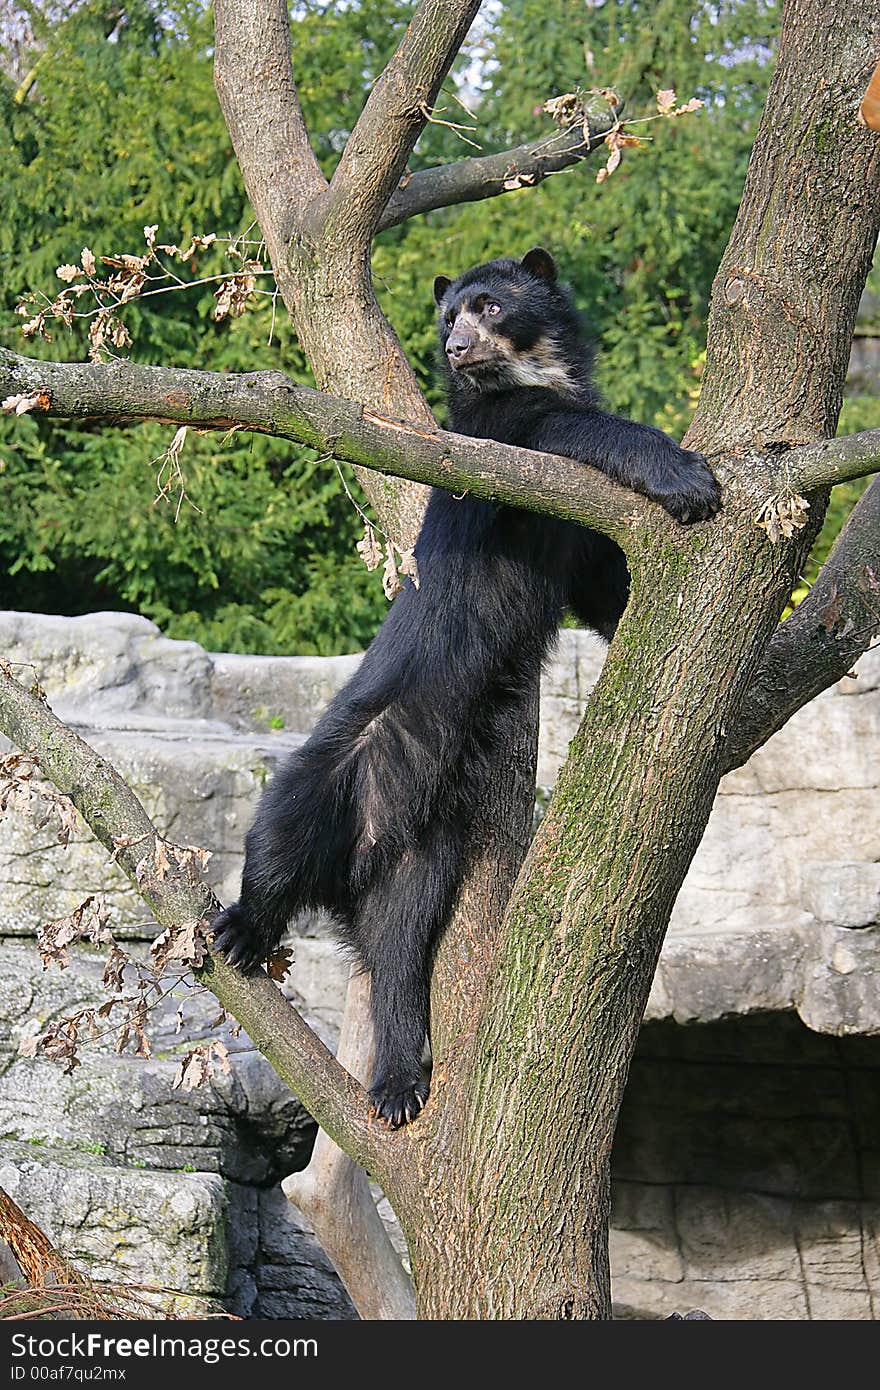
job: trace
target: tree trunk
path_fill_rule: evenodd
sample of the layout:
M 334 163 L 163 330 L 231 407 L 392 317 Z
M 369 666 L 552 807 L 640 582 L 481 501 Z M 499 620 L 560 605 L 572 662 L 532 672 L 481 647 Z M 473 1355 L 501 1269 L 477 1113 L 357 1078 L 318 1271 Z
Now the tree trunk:
M 220 958 L 207 957 L 201 975 L 344 1150 L 380 1180 L 409 1241 L 419 1314 L 434 1318 L 605 1318 L 611 1313 L 608 1259 L 609 1157 L 630 1061 L 673 904 L 704 830 L 721 773 L 737 755 L 735 727 L 747 690 L 751 701 L 747 743 L 755 747 L 774 725 L 773 699 L 793 707 L 822 676 L 811 666 L 806 681 L 789 680 L 779 663 L 789 644 L 771 640 L 823 508 L 816 494 L 808 526 L 775 542 L 753 523 L 807 478 L 813 486 L 842 476 L 838 445 L 812 471 L 791 447 L 834 433 L 852 327 L 880 221 L 880 143 L 855 117 L 880 45 L 880 14 L 855 0 L 786 0 L 778 66 L 747 178 L 743 204 L 715 285 L 704 392 L 689 438 L 709 454 L 725 486 L 723 513 L 711 523 L 685 529 L 604 481 L 599 512 L 572 506 L 622 544 L 633 576 L 630 602 L 546 816 L 503 910 L 527 844 L 533 795 L 537 690 L 528 692 L 496 757 L 476 823 L 472 871 L 437 954 L 432 991 L 433 1093 L 421 1117 L 395 1134 L 374 1124 L 363 1089 L 333 1058 L 263 974 L 247 980 Z M 320 384 L 377 411 L 429 424 L 431 416 L 371 289 L 367 247 L 476 4 L 474 0 L 423 0 L 385 78 L 373 90 L 330 186 L 312 156 L 292 83 L 285 0 L 216 0 L 218 90 L 282 293 Z M 187 860 L 170 879 L 158 867 L 168 856 L 134 795 L 51 712 L 0 670 L 5 728 L 75 801 L 166 925 L 193 923 L 214 910 L 209 891 Z M 379 480 L 372 492 L 394 541 L 405 548 L 413 538 L 424 494 L 411 492 L 398 507 L 396 489 Z M 876 549 L 865 536 L 877 503 L 876 484 L 848 530 L 844 553 L 868 568 Z M 78 381 L 77 371 L 43 365 L 25 374 L 38 409 L 58 407 L 55 376 Z M 840 634 L 827 631 L 830 667 L 848 655 Z M 603 509 L 609 490 L 621 502 L 611 519 Z M 361 188 L 355 175 L 364 165 L 376 175 Z M 584 496 L 600 494 L 583 469 Z
M 435 422 L 397 338 L 375 301 L 368 259 L 352 262 L 349 248 L 322 240 L 314 249 L 295 244 L 277 279 L 319 388 L 359 402 L 381 412 L 435 427 Z M 354 470 L 376 512 L 381 527 L 400 549 L 411 548 L 417 537 L 429 490 L 418 484 L 389 480 L 367 468 Z
M 603 1318 L 611 1315 L 608 1257 L 609 1156 L 628 1069 L 672 907 L 704 830 L 724 764 L 724 742 L 801 567 L 810 530 L 774 544 L 753 524 L 764 502 L 786 488 L 784 460 L 772 449 L 834 432 L 856 308 L 875 244 L 880 214 L 880 144 L 854 120 L 859 100 L 880 44 L 880 16 L 852 0 L 829 11 L 820 0 L 788 0 L 779 64 L 750 167 L 743 204 L 716 283 L 705 392 L 692 434 L 713 457 L 726 484 L 724 513 L 712 523 L 683 532 L 669 524 L 668 545 L 652 553 L 636 525 L 627 551 L 633 578 L 632 599 L 508 908 L 472 1047 L 451 1056 L 438 1051 L 433 1106 L 390 1182 L 390 1195 L 410 1240 L 419 1315 L 434 1318 Z M 459 1014 L 457 1001 L 435 1000 L 436 1012 Z

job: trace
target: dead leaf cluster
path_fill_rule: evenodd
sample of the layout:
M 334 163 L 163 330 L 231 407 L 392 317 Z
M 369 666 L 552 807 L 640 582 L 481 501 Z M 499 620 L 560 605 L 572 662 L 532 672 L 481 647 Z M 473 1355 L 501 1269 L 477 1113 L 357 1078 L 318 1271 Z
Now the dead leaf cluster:
M 229 1075 L 231 1070 L 228 1049 L 221 1040 L 212 1040 L 211 1042 L 199 1045 L 188 1052 L 181 1060 L 172 1083 L 172 1088 L 179 1088 L 186 1092 L 191 1091 L 210 1080 L 215 1075 Z
M 0 820 L 9 811 L 28 815 L 36 830 L 42 830 L 53 817 L 57 817 L 56 837 L 58 842 L 67 847 L 78 826 L 78 813 L 71 799 L 58 791 L 48 780 L 40 776 L 39 762 L 34 754 L 14 752 L 0 758 Z
M 605 165 L 596 174 L 596 182 L 601 185 L 620 166 L 623 149 L 644 147 L 649 138 L 635 133 L 632 127 L 663 118 L 676 117 L 697 111 L 705 104 L 698 97 L 678 106 L 674 88 L 660 89 L 656 95 L 657 115 L 624 121 L 616 116 L 622 106 L 621 98 L 614 90 L 607 88 L 580 89 L 548 99 L 541 109 L 565 130 L 581 125 L 584 143 L 589 147 L 594 137 L 590 122 L 590 98 L 600 98 L 615 114 L 614 124 L 602 137 L 609 151 Z M 511 170 L 505 188 L 519 187 L 524 177 Z
M 798 529 L 802 529 L 806 524 L 810 504 L 804 497 L 790 491 L 785 491 L 774 495 L 764 504 L 754 520 L 756 525 L 765 531 L 771 543 L 775 544 L 782 538 L 790 539 Z
M 16 307 L 16 312 L 27 320 L 21 329 L 25 338 L 53 339 L 46 324 L 55 320 L 70 328 L 78 318 L 88 321 L 89 356 L 95 361 L 114 356 L 132 344 L 129 328 L 119 315 L 125 306 L 147 294 L 177 292 L 208 283 L 217 283 L 213 316 L 216 321 L 243 315 L 256 289 L 258 275 L 272 274 L 264 259 L 264 243 L 247 239 L 250 228 L 236 238 L 219 238 L 215 233 L 195 234 L 183 247 L 173 243 L 157 243 L 158 223 L 143 227 L 146 249 L 141 253 L 95 254 L 88 246 L 82 249 L 78 263 L 68 262 L 57 266 L 55 274 L 65 287 L 56 297 L 40 293 L 25 293 Z M 195 272 L 197 255 L 216 245 L 225 246 L 225 256 L 239 262 L 239 267 L 233 272 L 220 271 L 194 280 L 184 279 L 168 262 L 178 261 Z M 90 308 L 79 308 L 79 299 L 87 294 Z

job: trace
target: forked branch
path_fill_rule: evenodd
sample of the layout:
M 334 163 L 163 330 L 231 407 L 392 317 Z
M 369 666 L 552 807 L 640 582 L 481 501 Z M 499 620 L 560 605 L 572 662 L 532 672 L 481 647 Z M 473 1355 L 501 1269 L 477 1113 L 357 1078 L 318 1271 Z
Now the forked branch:
M 397 187 L 416 142 L 430 116 L 434 102 L 480 6 L 480 0 L 421 0 L 394 55 L 374 86 L 343 151 L 327 195 L 322 199 L 325 235 L 342 236 L 355 245 L 367 247 L 382 212 Z

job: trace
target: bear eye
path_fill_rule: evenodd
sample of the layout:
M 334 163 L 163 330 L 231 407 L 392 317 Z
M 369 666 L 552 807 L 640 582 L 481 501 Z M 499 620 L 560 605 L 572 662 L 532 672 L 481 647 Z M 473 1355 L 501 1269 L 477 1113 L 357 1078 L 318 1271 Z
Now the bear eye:
M 502 312 L 501 305 L 496 302 L 491 302 L 486 305 L 485 310 L 486 313 L 492 316 L 496 316 Z
M 455 320 L 455 316 L 452 312 L 448 312 L 445 317 L 446 326 L 451 328 L 453 325 Z

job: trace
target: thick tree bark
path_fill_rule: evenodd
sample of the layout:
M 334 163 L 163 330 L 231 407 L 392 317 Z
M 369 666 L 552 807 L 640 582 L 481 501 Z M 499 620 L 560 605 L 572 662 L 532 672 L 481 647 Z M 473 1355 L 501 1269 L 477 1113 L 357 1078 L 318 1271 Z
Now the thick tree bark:
M 441 1074 L 436 1149 L 456 1148 L 461 1173 L 443 1193 L 444 1209 L 414 1232 L 426 1277 L 417 1282 L 421 1315 L 519 1318 L 605 1317 L 610 1313 L 607 1259 L 608 1159 L 627 1072 L 669 915 L 708 818 L 720 773 L 721 731 L 736 708 L 792 583 L 796 567 L 788 556 L 743 526 L 755 494 L 729 500 L 724 516 L 682 556 L 670 557 L 637 588 L 510 904 L 471 1056 L 454 1077 Z M 420 1173 L 418 1182 L 431 1192 L 430 1173 Z M 459 1278 L 464 1264 L 471 1274 L 464 1289 Z
M 420 1314 L 433 1317 L 607 1317 L 610 1311 L 607 1247 L 609 1151 L 633 1048 L 672 906 L 702 834 L 724 764 L 725 743 L 801 565 L 804 535 L 772 545 L 754 523 L 764 496 L 787 487 L 784 463 L 766 450 L 831 435 L 836 423 L 856 308 L 875 244 L 880 216 L 880 146 L 854 119 L 865 81 L 880 48 L 880 15 L 853 1 L 790 0 L 785 7 L 779 65 L 756 146 L 739 216 L 716 283 L 705 388 L 690 438 L 716 458 L 725 481 L 725 510 L 713 524 L 691 534 L 677 554 L 638 552 L 639 527 L 630 551 L 633 596 L 543 823 L 521 872 L 498 941 L 473 1049 L 450 1064 L 441 1052 L 434 1100 L 424 1114 L 416 1175 L 403 1173 L 392 1197 L 411 1241 Z M 436 1172 L 450 1173 L 453 1153 L 456 1175 L 437 1188 Z
M 740 213 L 715 285 L 704 390 L 689 439 L 710 454 L 725 484 L 724 511 L 713 523 L 684 530 L 582 469 L 573 481 L 564 465 L 495 445 L 468 460 L 474 491 L 501 496 L 531 468 L 548 512 L 567 506 L 624 545 L 633 577 L 632 598 L 542 825 L 501 915 L 527 840 L 533 778 L 535 691 L 530 694 L 498 756 L 481 815 L 474 870 L 437 955 L 432 1002 L 433 1087 L 420 1119 L 393 1136 L 370 1124 L 363 1089 L 333 1061 L 265 979 L 246 981 L 217 961 L 207 979 L 338 1143 L 380 1179 L 408 1236 L 420 1315 L 445 1318 L 598 1318 L 610 1314 L 607 1244 L 610 1149 L 630 1060 L 672 906 L 703 832 L 720 776 L 857 651 L 875 619 L 876 483 L 865 495 L 810 601 L 779 631 L 776 623 L 801 566 L 811 527 L 774 544 L 754 523 L 770 498 L 866 471 L 876 439 L 815 447 L 835 427 L 854 317 L 880 221 L 878 138 L 855 121 L 858 102 L 880 47 L 880 16 L 853 0 L 787 0 L 778 68 L 751 163 Z M 291 79 L 282 6 L 267 0 L 255 25 L 232 0 L 217 0 L 218 88 L 283 293 L 321 386 L 357 397 L 368 409 L 346 419 L 345 439 L 409 476 L 431 478 L 468 450 L 437 431 L 369 285 L 368 244 L 425 116 L 406 84 L 386 83 L 329 188 L 309 157 Z M 0 675 L 2 726 L 30 747 L 36 730 L 46 770 L 81 801 L 106 844 L 114 844 L 113 817 L 127 788 L 94 789 L 95 764 Z M 411 30 L 390 70 L 411 75 L 419 94 L 437 92 L 471 6 L 423 0 L 417 16 L 432 42 L 414 55 Z M 201 915 L 211 905 L 198 883 L 158 884 L 139 876 L 160 920 Z M 383 197 L 359 197 L 356 171 L 364 160 Z M 126 802 L 128 818 L 148 836 L 139 806 Z M 197 392 L 168 407 L 192 412 Z M 346 227 L 354 242 L 342 246 L 332 228 Z M 791 672 L 806 647 L 814 658 Z M 365 149 L 365 130 L 382 137 Z
M 840 411 L 859 294 L 871 264 L 877 237 L 877 189 L 880 143 L 857 119 L 859 101 L 878 50 L 876 8 L 853 1 L 785 0 L 778 61 L 748 170 L 740 212 L 714 282 L 705 369 L 697 413 L 688 435 L 694 446 L 738 451 L 781 449 L 833 436 Z

